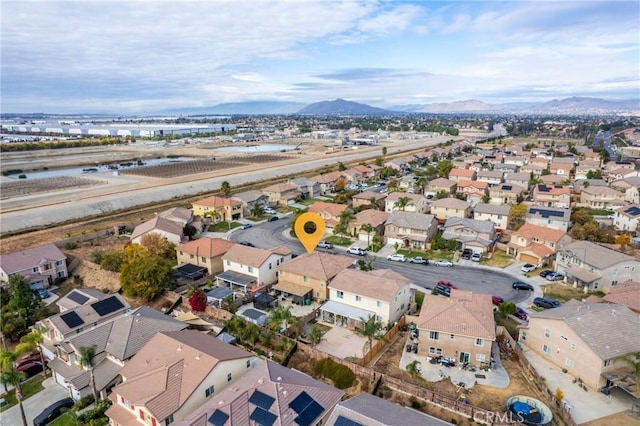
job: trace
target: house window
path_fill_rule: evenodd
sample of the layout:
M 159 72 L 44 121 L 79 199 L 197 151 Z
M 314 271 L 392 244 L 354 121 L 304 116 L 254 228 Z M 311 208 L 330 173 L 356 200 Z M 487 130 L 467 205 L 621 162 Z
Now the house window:
M 450 334 L 450 338 L 452 341 L 455 337 L 454 334 Z
M 248 266 L 248 271 L 249 273 L 253 273 L 253 268 L 252 266 Z
M 543 344 L 543 352 L 547 354 L 551 354 L 551 348 L 545 344 L 544 346 Z
M 194 259 L 195 256 L 192 254 L 190 255 L 190 259 Z
M 271 270 L 272 268 L 272 263 L 270 262 L 268 266 L 268 269 Z
M 59 266 L 63 264 L 63 261 L 59 260 L 57 261 L 56 262 L 56 266 Z
M 443 352 L 442 348 L 429 347 L 429 353 L 432 355 L 442 355 L 443 353 Z
M 250 368 L 251 364 L 251 360 L 247 360 L 246 363 L 246 368 Z
M 485 362 L 486 357 L 485 356 L 484 354 L 476 354 L 476 361 L 481 362 Z
M 303 282 L 308 283 L 309 281 L 309 277 L 307 276 L 303 276 Z
M 360 300 L 361 302 L 361 296 L 357 295 L 355 296 L 355 300 L 359 302 Z
M 201 257 L 201 262 L 206 263 L 206 257 Z
M 481 338 L 476 338 L 475 343 L 476 346 L 483 346 L 484 344 L 484 340 Z
M 548 338 L 550 337 L 550 329 L 546 328 L 544 334 L 545 337 Z
M 438 340 L 439 338 L 439 332 L 435 331 L 430 331 L 429 334 L 429 339 L 432 340 Z
M 527 335 L 525 331 L 524 330 L 521 334 L 521 338 L 524 342 L 526 339 L 526 337 Z
M 344 298 L 344 292 L 342 291 L 337 291 L 337 298 L 341 298 L 340 299 Z
M 228 373 L 227 377 L 227 381 L 230 382 L 232 379 L 232 373 Z
M 38 268 L 36 267 L 35 266 L 32 270 L 32 272 L 37 273 L 38 272 Z
M 568 367 L 572 368 L 574 367 L 574 363 L 572 359 L 566 358 L 565 363 Z
M 381 301 L 377 301 L 376 305 L 378 306 L 376 307 L 382 307 L 383 305 Z
M 231 265 L 231 262 L 228 260 L 226 260 L 226 265 L 229 266 Z
M 576 344 L 574 343 L 571 344 L 571 349 L 574 350 L 576 350 Z
M 382 322 L 383 319 L 382 318 L 380 315 L 376 315 L 376 322 Z
M 604 367 L 607 367 L 611 365 L 611 359 L 608 359 L 604 360 Z
M 205 389 L 205 397 L 207 397 L 207 398 L 213 395 L 214 393 L 214 387 L 213 385 Z

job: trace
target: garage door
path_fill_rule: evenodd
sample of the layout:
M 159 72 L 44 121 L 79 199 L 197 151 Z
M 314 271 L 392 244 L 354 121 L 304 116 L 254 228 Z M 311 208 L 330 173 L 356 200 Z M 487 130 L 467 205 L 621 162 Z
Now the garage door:
M 539 260 L 537 257 L 527 254 L 522 254 L 522 252 L 519 256 L 519 260 L 526 263 L 530 263 L 536 265 L 538 264 Z

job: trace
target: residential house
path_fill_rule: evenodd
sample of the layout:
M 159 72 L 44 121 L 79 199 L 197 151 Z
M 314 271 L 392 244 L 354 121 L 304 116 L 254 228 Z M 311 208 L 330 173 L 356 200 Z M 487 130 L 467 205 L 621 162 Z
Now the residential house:
M 89 370 L 80 366 L 81 347 L 95 347 L 94 372 L 97 392 L 105 398 L 107 393 L 115 384 L 119 383 L 118 372 L 130 358 L 158 332 L 167 331 L 177 331 L 186 328 L 186 324 L 146 306 L 142 307 L 120 315 L 108 321 L 67 338 L 55 347 L 57 351 L 55 358 L 48 363 L 48 367 L 53 371 L 54 380 L 63 387 L 67 389 L 73 399 L 77 400 L 92 393 Z
M 520 166 L 516 165 L 517 164 L 503 163 L 497 163 L 493 165 L 493 170 L 496 171 L 500 171 L 506 174 L 507 173 L 512 173 L 518 171 Z
M 521 172 L 513 172 L 509 173 L 505 173 L 504 182 L 508 184 L 512 184 L 528 189 L 531 177 L 531 173 Z
M 364 182 L 367 180 L 364 176 L 364 174 L 354 168 L 349 168 L 351 169 L 346 169 L 342 171 L 341 172 L 348 182 L 354 184 L 359 184 Z
M 414 193 L 415 191 L 416 184 L 418 177 L 412 174 L 409 174 L 404 176 L 397 180 L 397 185 L 400 190 L 403 190 L 407 192 Z
M 624 200 L 624 194 L 612 188 L 604 186 L 588 186 L 590 187 L 583 188 L 580 194 L 580 206 L 587 207 L 594 209 L 614 209 L 627 203 Z
M 360 328 L 362 321 L 373 320 L 385 324 L 397 322 L 408 310 L 412 302 L 411 281 L 400 274 L 390 269 L 381 269 L 370 271 L 362 271 L 355 269 L 345 269 L 336 275 L 329 286 L 329 301 L 322 305 L 320 317 L 322 321 L 342 325 L 351 328 Z
M 479 202 L 482 198 L 488 194 L 488 183 L 468 180 L 460 180 L 457 185 L 456 194 L 464 196 L 466 200 L 470 201 Z
M 572 193 L 579 195 L 583 189 L 592 186 L 609 186 L 604 180 L 600 179 L 581 179 L 573 181 L 573 186 Z
M 457 183 L 461 181 L 470 181 L 476 179 L 476 172 L 468 169 L 458 168 L 453 168 L 449 174 L 448 179 Z
M 378 179 L 379 175 L 379 171 L 383 168 L 374 164 L 368 164 L 364 165 L 357 165 L 352 168 L 363 175 L 364 180 Z
M 588 241 L 576 241 L 558 250 L 556 258 L 558 272 L 565 275 L 567 282 L 581 288 L 586 288 L 589 292 L 598 290 L 606 292 L 612 287 L 622 282 L 637 279 L 640 269 L 640 261 L 636 258 Z
M 640 218 L 640 206 L 636 205 L 632 205 L 619 208 L 615 210 L 615 215 L 613 221 L 613 223 L 616 229 L 622 231 L 633 232 L 633 233 L 637 232 L 639 228 Z
M 268 360 L 262 360 L 254 368 L 242 375 L 232 386 L 227 387 L 195 409 L 182 421 L 177 423 L 177 426 L 238 425 L 242 424 L 281 425 L 302 425 L 329 424 L 327 421 L 334 408 L 343 396 L 344 392 L 297 370 L 293 370 Z
M 217 274 L 223 271 L 223 263 L 222 258 L 225 253 L 233 246 L 233 242 L 225 239 L 204 237 L 196 240 L 180 244 L 176 248 L 176 252 L 178 265 L 185 264 L 189 264 L 204 267 L 207 269 L 208 274 L 213 275 Z
M 320 185 L 317 181 L 303 177 L 300 178 L 293 179 L 289 181 L 289 182 L 295 185 L 300 193 L 302 198 L 308 199 L 320 195 Z
M 364 392 L 339 403 L 325 424 L 332 425 L 393 425 L 397 423 L 398 419 L 402 419 L 402 426 L 446 426 L 452 424 L 445 421 L 406 406 L 386 400 L 371 394 Z
M 503 155 L 499 154 L 495 154 L 493 155 L 485 155 L 484 159 L 486 163 L 488 163 L 490 167 L 496 170 L 496 166 L 502 165 L 506 165 L 511 167 L 515 170 L 518 166 L 519 165 L 507 163 L 503 163 L 504 157 Z
M 566 179 L 569 179 L 574 166 L 571 162 L 570 164 L 553 162 L 549 166 L 549 170 L 551 174 L 555 174 L 560 176 Z
M 167 425 L 182 420 L 195 409 L 228 386 L 233 384 L 253 366 L 254 355 L 196 330 L 182 330 L 178 331 L 156 333 L 120 371 L 123 382 L 114 388 L 110 397 L 113 403 L 105 413 L 110 420 L 110 424 L 116 426 L 149 425 Z
M 598 391 L 603 387 L 610 385 L 606 377 L 611 373 L 624 370 L 625 364 L 620 358 L 626 355 L 640 352 L 640 318 L 625 306 L 612 304 L 585 303 L 572 299 L 560 307 L 531 313 L 528 324 L 520 329 L 519 343 L 574 377 L 593 390 Z
M 534 204 L 538 206 L 549 207 L 566 208 L 570 208 L 570 188 L 567 186 L 562 186 L 558 185 L 550 186 L 543 184 L 539 184 L 534 187 L 533 200 Z
M 310 253 L 306 253 L 278 266 L 279 275 L 278 280 L 278 284 L 273 288 L 278 292 L 290 295 L 296 300 L 300 301 L 315 300 L 319 302 L 323 302 L 328 299 L 329 295 L 328 287 L 334 277 L 343 270 L 351 267 L 353 260 L 351 257 L 315 251 Z
M 473 219 L 479 221 L 485 221 L 493 223 L 495 228 L 503 230 L 507 229 L 508 220 L 511 207 L 508 205 L 489 204 L 479 203 L 475 207 L 473 213 Z
M 339 186 L 339 182 L 342 182 L 343 186 L 346 182 L 346 180 L 342 174 L 338 171 L 315 176 L 309 179 L 316 181 L 319 185 L 319 195 L 323 195 L 335 192 L 336 188 Z
M 524 166 L 528 162 L 529 158 L 525 156 L 521 156 L 512 155 L 508 156 L 504 156 L 503 163 L 509 165 L 514 165 L 518 167 Z
M 640 171 L 626 168 L 619 168 L 611 170 L 606 170 L 603 174 L 603 178 L 609 183 L 618 180 L 634 177 L 640 177 Z
M 349 224 L 349 233 L 352 235 L 357 235 L 359 240 L 365 242 L 369 245 L 373 236 L 377 234 L 379 236 L 384 236 L 385 224 L 390 215 L 387 213 L 379 210 L 367 209 L 369 210 L 364 210 L 356 214 L 354 219 Z M 369 225 L 374 229 L 370 232 L 367 232 L 361 228 L 365 225 Z
M 385 210 L 387 213 L 391 213 L 396 210 L 399 210 L 409 212 L 425 213 L 428 209 L 427 198 L 420 194 L 415 194 L 399 192 L 391 192 L 385 200 Z M 408 198 L 409 200 L 407 204 L 402 208 L 400 198 Z
M 550 163 L 550 159 L 547 157 L 541 156 L 537 156 L 535 157 L 530 159 L 528 165 L 535 165 L 542 166 L 544 170 L 548 169 Z
M 394 169 L 403 175 L 410 166 L 410 159 L 402 157 L 394 158 L 389 160 L 384 163 L 384 167 L 388 167 Z
M 287 247 L 283 245 L 268 250 L 236 244 L 234 244 L 222 257 L 224 271 L 216 276 L 217 281 L 219 286 L 226 286 L 232 288 L 235 286 L 241 287 L 243 292 L 254 291 L 268 285 L 274 284 L 277 280 L 277 267 L 281 264 L 291 259 L 292 255 L 292 251 Z
M 418 357 L 439 356 L 450 358 L 461 364 L 489 365 L 491 360 L 492 346 L 496 339 L 492 300 L 491 295 L 487 294 L 452 289 L 449 298 L 425 293 L 424 299 L 417 322 L 419 333 Z
M 443 198 L 433 202 L 431 206 L 431 212 L 439 221 L 443 222 L 452 217 L 466 218 L 470 216 L 471 206 L 468 202 L 454 198 Z
M 250 190 L 235 194 L 232 198 L 233 200 L 240 201 L 243 211 L 243 216 L 245 217 L 252 216 L 251 210 L 258 204 L 264 208 L 269 205 L 269 197 L 260 191 L 258 190 Z
M 587 179 L 590 173 L 593 173 L 599 170 L 600 170 L 598 166 L 589 164 L 582 164 L 582 163 L 575 167 L 575 174 L 574 179 L 576 180 Z
M 636 281 L 627 281 L 611 288 L 607 294 L 602 298 L 603 302 L 618 304 L 626 306 L 640 316 L 640 282 Z
M 382 210 L 385 206 L 385 200 L 388 194 L 380 193 L 368 190 L 354 195 L 352 198 L 352 205 L 353 209 L 362 208 L 373 208 Z
M 132 242 L 140 244 L 142 239 L 146 235 L 157 234 L 164 238 L 171 243 L 175 244 L 179 244 L 186 239 L 184 232 L 184 227 L 181 223 L 156 215 L 155 217 L 135 227 L 130 238 Z
M 519 261 L 529 263 L 536 265 L 550 264 L 552 258 L 558 249 L 572 241 L 565 231 L 529 223 L 525 223 L 523 226 L 512 234 L 510 242 L 507 247 L 507 253 Z
M 476 173 L 476 180 L 479 182 L 483 182 L 487 183 L 489 188 L 499 185 L 503 182 L 504 174 L 502 171 L 486 170 L 482 170 Z
M 268 196 L 270 205 L 286 205 L 294 203 L 302 195 L 297 186 L 292 183 L 278 183 L 266 187 L 262 189 L 263 193 Z
M 124 313 L 132 308 L 125 299 L 119 294 L 113 294 L 92 303 L 88 303 L 53 315 L 37 322 L 34 327 L 42 334 L 43 340 L 41 346 L 44 356 L 48 359 L 53 359 L 57 351 L 55 347 L 62 341 L 74 335 L 82 332 L 98 325 Z M 83 295 L 75 294 L 69 298 L 79 298 Z
M 565 185 L 569 180 L 569 179 L 560 175 L 552 174 L 548 174 L 550 175 L 544 175 L 538 178 L 539 183 L 549 185 Z
M 384 234 L 386 243 L 393 245 L 397 244 L 401 247 L 425 251 L 430 247 L 430 243 L 437 232 L 438 223 L 434 215 L 399 211 L 393 211 L 386 221 Z
M 80 306 L 93 303 L 104 299 L 110 296 L 104 292 L 89 288 L 76 288 L 65 295 L 57 299 L 55 303 L 58 308 L 60 313 L 74 309 Z
M 192 210 L 181 207 L 174 207 L 159 213 L 157 215 L 181 224 L 183 227 L 193 223 L 195 219 Z
M 492 247 L 496 236 L 493 222 L 490 222 L 464 218 L 452 217 L 445 222 L 442 237 L 445 239 L 458 241 L 460 249 L 464 249 L 468 248 L 475 252 L 483 253 L 489 251 Z
M 0 256 L 0 282 L 8 282 L 10 278 L 15 275 L 21 275 L 26 279 L 32 289 L 45 288 L 49 288 L 56 280 L 68 277 L 68 272 L 66 260 L 66 255 L 56 246 L 52 242 L 44 245 L 33 247 L 20 251 L 10 253 Z
M 489 189 L 490 204 L 519 204 L 523 198 L 523 194 L 527 187 L 522 187 L 518 185 L 513 184 L 506 182 L 495 187 Z
M 454 194 L 457 188 L 457 182 L 444 178 L 437 178 L 428 182 L 425 188 L 425 195 L 434 195 L 440 192 L 443 192 L 449 195 Z
M 571 210 L 562 208 L 532 206 L 528 206 L 527 209 L 526 222 L 534 225 L 560 230 L 567 232 L 570 224 L 570 220 Z
M 519 168 L 519 172 L 528 174 L 530 177 L 532 173 L 535 177 L 539 177 L 541 176 L 543 171 L 547 169 L 546 164 L 544 165 L 532 163 L 526 165 Z
M 626 179 L 617 180 L 611 183 L 611 188 L 624 192 L 624 200 L 632 204 L 640 204 L 640 177 L 631 177 Z
M 211 217 L 215 219 L 224 221 L 237 220 L 243 217 L 243 207 L 241 201 L 231 198 L 226 198 L 215 196 L 211 196 L 194 202 L 193 202 L 192 207 L 195 215 L 202 217 Z
M 329 232 L 337 225 L 340 223 L 340 217 L 345 211 L 350 210 L 347 205 L 341 204 L 331 203 L 320 201 L 316 201 L 310 206 L 308 211 L 320 215 L 324 219 L 326 227 Z

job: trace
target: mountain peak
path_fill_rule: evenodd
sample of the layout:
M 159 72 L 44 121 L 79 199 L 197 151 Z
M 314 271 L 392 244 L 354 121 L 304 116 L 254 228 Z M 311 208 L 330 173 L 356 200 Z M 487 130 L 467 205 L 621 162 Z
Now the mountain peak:
M 299 114 L 320 115 L 371 115 L 388 114 L 389 111 L 363 104 L 338 98 L 333 101 L 323 101 L 311 104 L 298 111 Z

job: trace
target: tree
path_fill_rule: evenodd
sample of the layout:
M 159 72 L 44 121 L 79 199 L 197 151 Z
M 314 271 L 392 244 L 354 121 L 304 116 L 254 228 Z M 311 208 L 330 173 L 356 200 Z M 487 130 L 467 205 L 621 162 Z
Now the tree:
M 341 162 L 338 162 L 338 171 L 342 171 L 346 170 L 346 166 Z
M 202 289 L 199 288 L 194 290 L 192 294 L 189 298 L 189 303 L 193 311 L 199 312 L 203 312 L 207 305 L 207 297 Z
M 348 226 L 349 222 L 355 217 L 353 213 L 350 209 L 346 209 L 341 212 L 339 216 L 340 224 L 347 226 Z
M 398 200 L 394 203 L 394 207 L 396 207 L 403 211 L 405 211 L 406 206 L 412 204 L 412 200 L 411 198 L 406 196 L 403 196 L 398 198 Z
M 261 204 L 257 203 L 255 204 L 254 204 L 250 210 L 251 215 L 254 217 L 261 217 L 264 213 L 264 206 Z
M 442 190 L 444 191 L 439 191 L 434 195 L 435 200 L 443 199 L 444 198 L 448 198 L 450 194 L 446 191 Z
M 374 160 L 374 164 L 379 167 L 382 167 L 383 163 L 383 159 L 380 157 L 376 157 Z
M 484 194 L 481 200 L 482 203 L 487 204 L 491 201 L 491 197 L 489 196 L 490 195 Z
M 572 212 L 571 217 L 571 222 L 574 224 L 583 225 L 594 220 L 593 216 L 590 213 L 588 209 L 579 208 L 581 209 L 576 209 Z
M 516 305 L 512 302 L 504 302 L 498 307 L 499 311 L 505 318 L 511 315 L 515 314 L 515 313 L 517 309 Z
M 27 328 L 46 315 L 46 308 L 42 303 L 40 296 L 36 293 L 32 292 L 28 281 L 21 275 L 15 275 L 10 277 L 7 285 L 3 292 L 5 296 L 0 316 L 0 331 L 12 341 L 16 341 L 26 332 Z
M 347 235 L 348 231 L 348 229 L 346 225 L 342 224 L 336 224 L 338 225 L 334 226 L 334 234 L 337 235 L 343 235 L 343 236 Z
M 124 252 L 119 250 L 106 250 L 102 255 L 100 263 L 101 268 L 105 270 L 115 272 L 119 272 L 125 259 Z
M 370 352 L 372 348 L 372 342 L 374 339 L 378 340 L 382 338 L 383 336 L 381 332 L 383 328 L 383 323 L 375 321 L 374 317 L 365 318 L 359 317 L 362 324 L 362 328 L 356 328 L 355 333 L 367 339 L 363 348 L 363 353 L 364 355 L 367 344 Z
M 361 226 L 361 230 L 367 233 L 367 246 L 371 245 L 370 244 L 370 233 L 377 229 L 370 224 L 366 223 Z
M 94 372 L 96 352 L 96 346 L 94 345 L 92 346 L 83 346 L 79 348 L 80 357 L 79 362 L 81 367 L 89 370 L 90 376 L 90 384 L 92 388 L 93 395 L 96 402 L 100 400 L 96 386 Z
M 437 163 L 436 167 L 438 171 L 439 177 L 448 177 L 448 176 L 450 172 L 454 167 L 454 163 L 450 160 L 442 160 Z
M 283 324 L 283 332 L 288 333 L 289 325 L 296 321 L 296 317 L 292 314 L 291 310 L 291 306 L 281 306 L 281 305 L 269 311 L 267 316 L 266 323 L 270 329 L 277 331 L 279 330 L 281 324 Z
M 125 260 L 120 275 L 120 280 L 124 293 L 129 297 L 138 297 L 145 301 L 150 301 L 168 289 L 172 279 L 171 266 L 170 262 L 158 256 L 152 256 L 145 247 L 135 243 L 125 247 Z
M 28 377 L 25 373 L 17 371 L 14 367 L 2 372 L 1 377 L 1 381 L 6 384 L 10 384 L 14 386 L 16 395 L 16 399 L 18 402 L 22 420 L 23 426 L 27 426 L 27 422 L 25 413 L 22 401 L 22 390 L 21 383 Z
M 24 354 L 26 353 L 30 354 L 36 351 L 40 353 L 41 360 L 45 360 L 44 355 L 42 350 L 43 338 L 42 332 L 36 329 L 32 329 L 32 331 L 25 335 L 20 338 L 20 343 L 16 347 L 16 353 L 20 354 Z M 42 367 L 43 375 L 47 376 L 46 375 L 46 363 L 42 362 Z
M 602 179 L 602 174 L 601 170 L 589 170 L 586 175 L 587 179 Z
M 386 146 L 383 146 L 382 149 L 382 154 L 383 156 L 387 155 L 387 153 L 388 151 Z
M 143 235 L 140 240 L 140 244 L 147 249 L 150 255 L 157 256 L 167 259 L 172 259 L 176 257 L 175 244 L 169 242 L 167 238 L 161 234 L 155 232 L 151 232 Z
M 406 369 L 410 376 L 415 377 L 417 377 L 420 373 L 420 367 L 421 363 L 417 360 L 414 360 L 406 366 Z
M 370 199 L 369 197 L 369 208 L 373 209 L 377 209 L 376 210 L 380 208 L 380 206 L 378 203 L 378 202 L 375 197 L 371 197 Z
M 526 206 L 522 204 L 518 204 L 516 205 L 512 205 L 509 215 L 509 227 L 513 230 L 517 231 L 524 224 L 526 216 L 527 210 Z
M 221 308 L 233 314 L 237 311 L 237 308 L 235 302 L 234 304 L 233 296 L 229 295 L 222 300 L 221 304 Z
M 190 224 L 186 224 L 183 228 L 183 234 L 188 237 L 190 241 L 193 240 L 196 235 L 197 235 L 198 231 L 194 226 Z
M 623 245 L 627 245 L 631 243 L 631 238 L 629 234 L 621 234 L 615 237 L 615 243 L 618 244 Z
M 322 330 L 318 324 L 313 324 L 309 330 L 307 337 L 312 346 L 313 347 L 317 346 L 323 339 L 323 334 Z
M 231 194 L 231 187 L 229 182 L 225 180 L 221 184 L 220 191 L 224 198 L 228 198 Z

